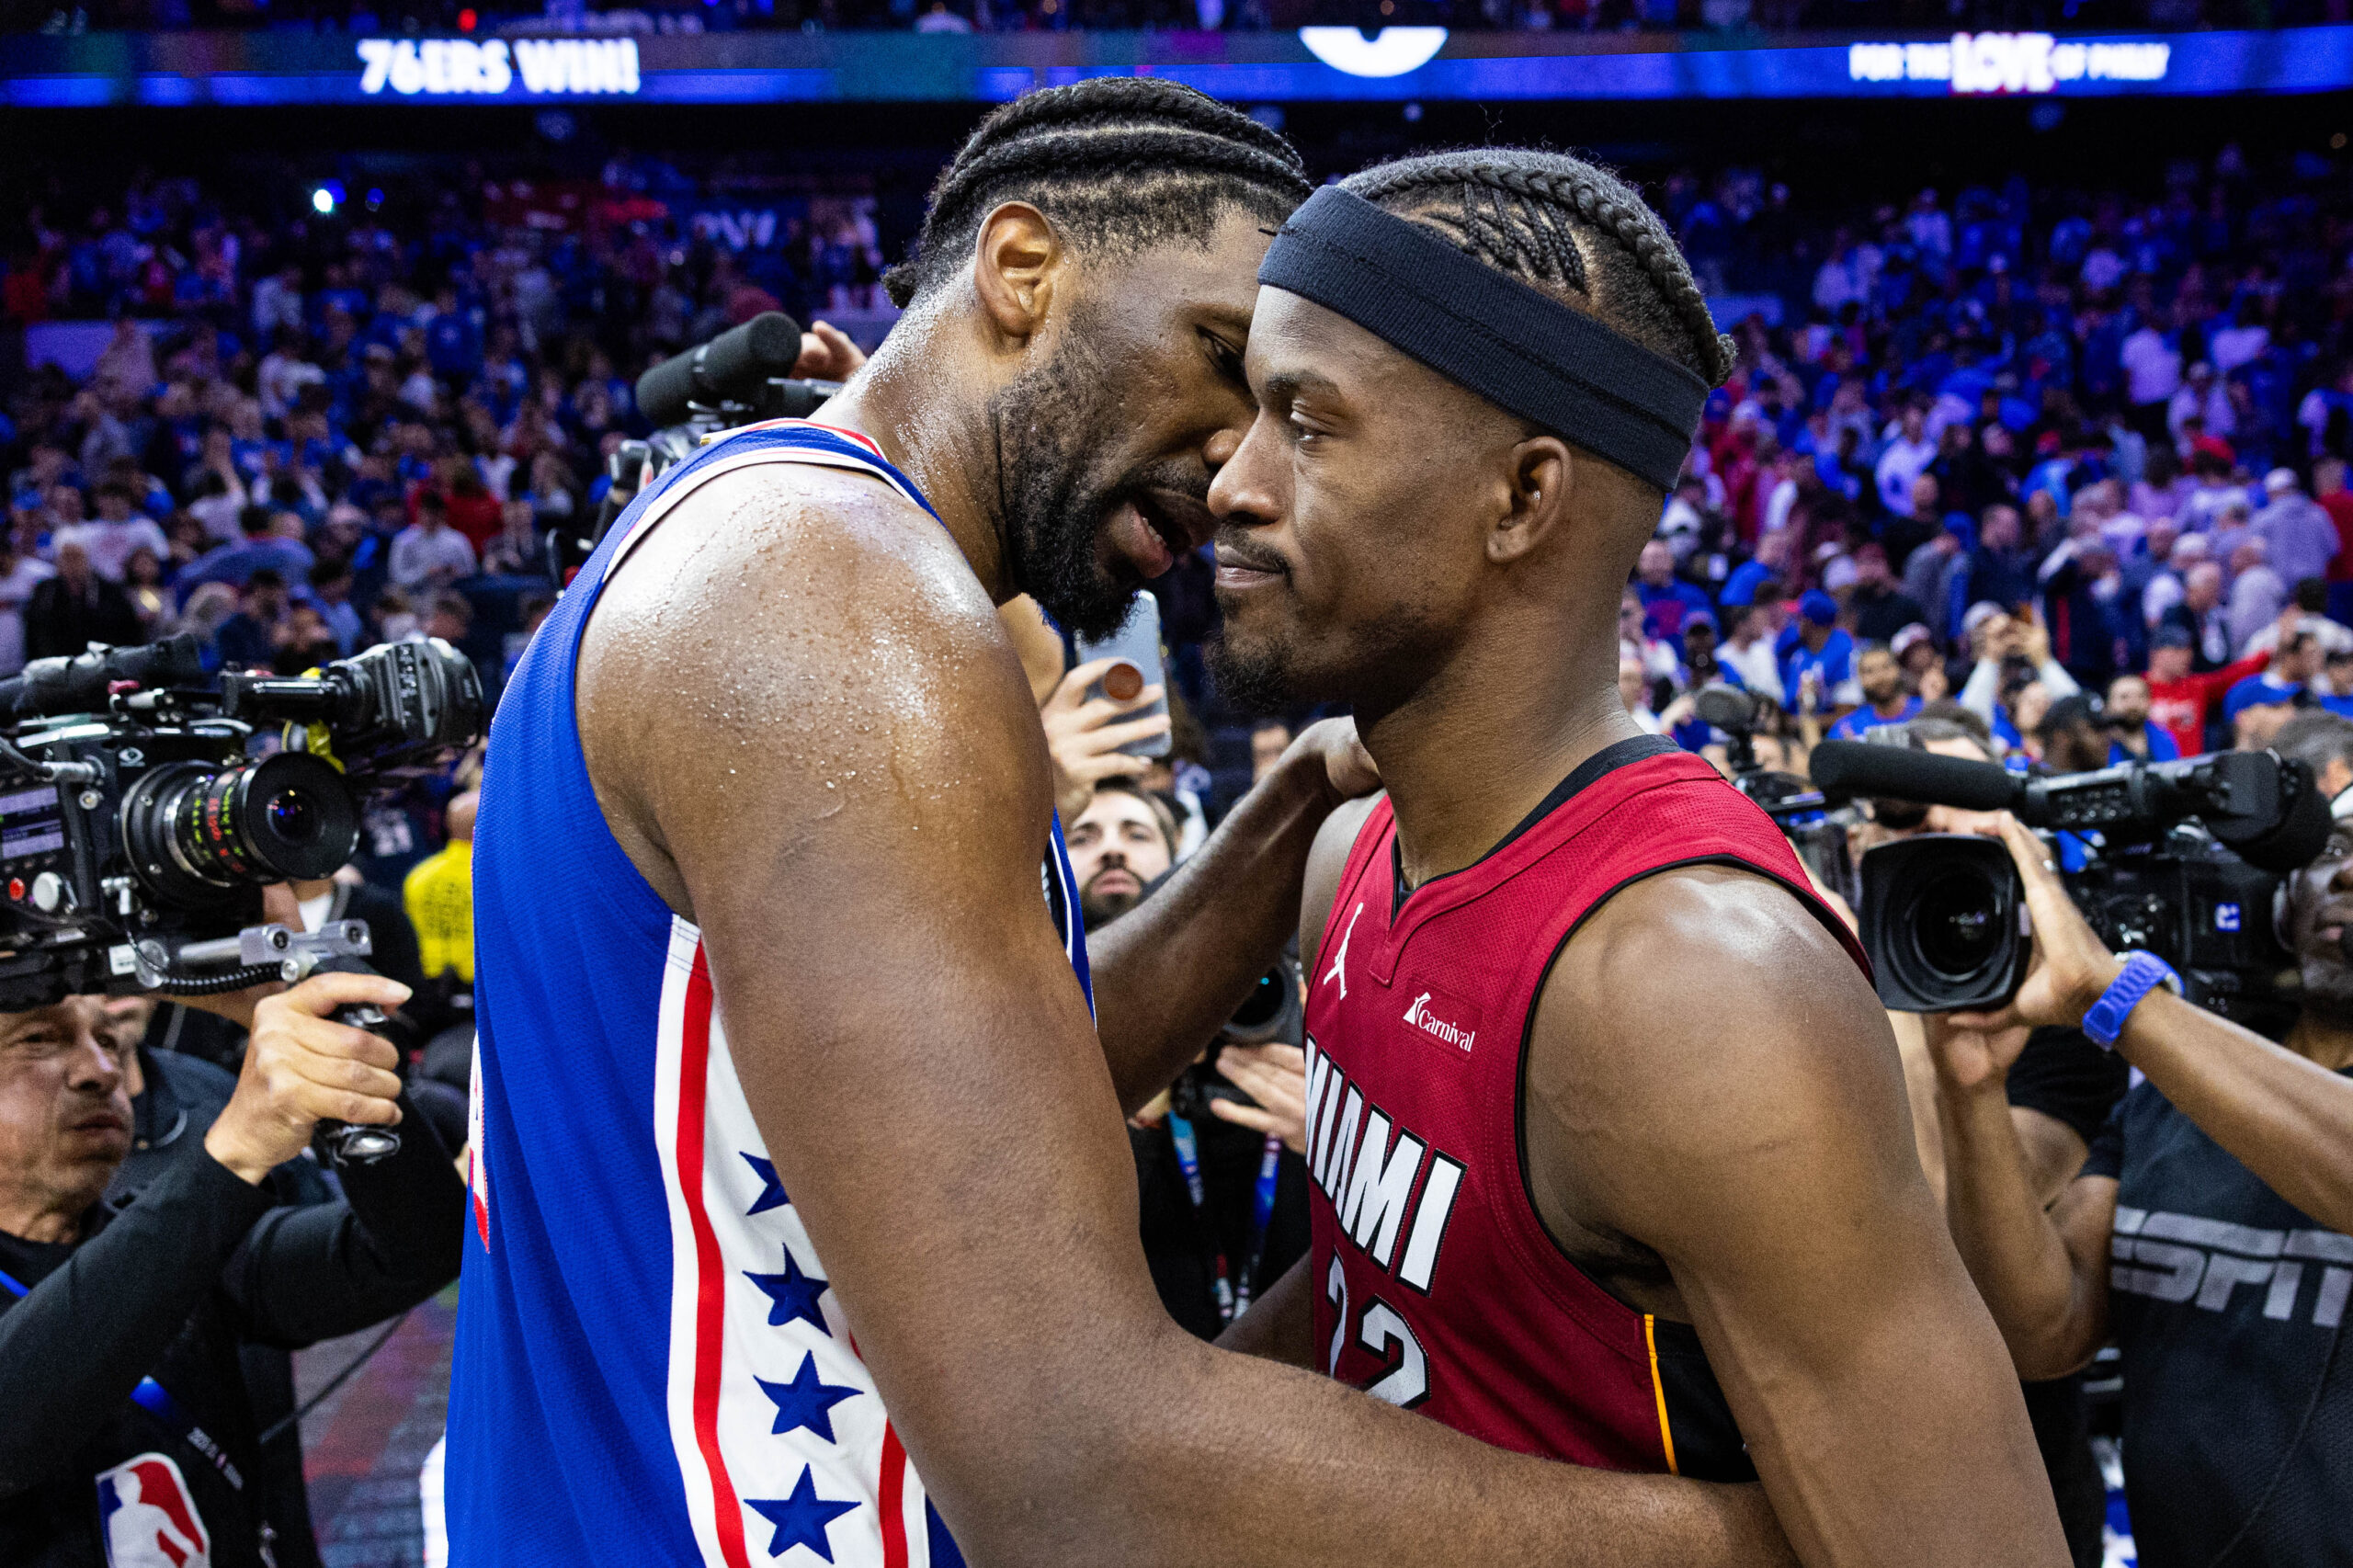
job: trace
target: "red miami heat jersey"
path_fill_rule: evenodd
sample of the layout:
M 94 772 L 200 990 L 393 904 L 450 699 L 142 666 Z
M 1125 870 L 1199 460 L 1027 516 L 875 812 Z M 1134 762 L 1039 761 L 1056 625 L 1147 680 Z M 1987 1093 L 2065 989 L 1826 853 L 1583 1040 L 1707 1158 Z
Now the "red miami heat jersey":
M 1522 1053 L 1538 996 L 1555 958 L 1584 920 L 1619 889 L 1663 870 L 1700 862 L 1740 866 L 1787 885 L 1863 959 L 1846 929 L 1813 896 L 1795 856 L 1767 816 L 1699 759 L 1654 736 L 1613 744 L 1578 768 L 1522 825 L 1478 863 L 1401 895 L 1393 812 L 1382 800 L 1358 835 L 1327 920 L 1306 1011 L 1314 1327 L 1319 1365 L 1334 1376 L 1504 1449 L 1598 1467 L 1733 1480 L 1754 1477 L 1739 1436 L 1691 1328 L 1631 1310 L 1586 1276 L 1549 1238 L 1525 1189 L 1518 1123 Z

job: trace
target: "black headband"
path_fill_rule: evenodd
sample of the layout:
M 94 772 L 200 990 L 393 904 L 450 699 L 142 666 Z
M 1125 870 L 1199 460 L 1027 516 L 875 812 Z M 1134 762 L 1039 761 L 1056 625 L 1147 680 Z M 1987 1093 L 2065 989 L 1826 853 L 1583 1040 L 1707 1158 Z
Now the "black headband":
M 1464 254 L 1434 233 L 1334 185 L 1319 188 L 1279 231 L 1257 273 L 1258 283 L 1297 294 L 1352 321 L 1445 377 L 1665 490 L 1673 489 L 1699 426 L 1709 388 L 1699 377 L 1586 315 Z

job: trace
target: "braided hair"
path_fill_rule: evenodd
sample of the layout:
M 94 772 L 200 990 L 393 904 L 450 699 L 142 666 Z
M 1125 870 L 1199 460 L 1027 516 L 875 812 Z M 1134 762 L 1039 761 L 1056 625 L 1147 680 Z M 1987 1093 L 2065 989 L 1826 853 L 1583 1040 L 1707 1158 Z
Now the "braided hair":
M 1460 153 L 1422 155 L 1377 165 L 1342 181 L 1343 187 L 1382 209 L 1430 227 L 1486 265 L 1553 292 L 1575 295 L 1604 323 L 1694 371 L 1712 387 L 1724 381 L 1733 360 L 1733 344 L 1720 334 L 1675 238 L 1636 192 L 1605 169 L 1565 154 L 1510 148 L 1484 148 Z
M 903 308 L 966 262 L 982 220 L 1001 202 L 1017 199 L 1035 205 L 1074 245 L 1131 252 L 1180 236 L 1205 240 L 1225 208 L 1233 203 L 1274 224 L 1287 216 L 1313 190 L 1298 154 L 1280 135 L 1242 113 L 1180 85 L 1156 78 L 1106 76 L 1031 93 L 989 114 L 972 132 L 938 180 L 912 257 L 884 275 L 891 299 Z

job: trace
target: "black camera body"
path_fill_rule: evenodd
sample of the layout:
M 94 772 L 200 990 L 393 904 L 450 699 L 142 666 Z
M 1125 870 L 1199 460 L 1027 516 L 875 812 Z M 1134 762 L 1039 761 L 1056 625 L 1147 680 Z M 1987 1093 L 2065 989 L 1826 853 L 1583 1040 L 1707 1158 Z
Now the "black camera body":
M 561 585 L 581 567 L 631 501 L 669 468 L 691 458 L 710 437 L 754 422 L 810 416 L 841 390 L 841 382 L 790 377 L 801 351 L 801 324 L 780 312 L 769 311 L 647 369 L 634 385 L 638 410 L 658 428 L 644 440 L 623 440 L 608 458 L 608 491 L 585 530 L 560 527 L 548 535 L 545 546 L 550 574 Z
M 192 994 L 236 989 L 279 973 L 274 956 L 238 938 L 259 924 L 266 884 L 330 876 L 356 848 L 362 794 L 422 774 L 481 736 L 483 710 L 479 678 L 471 662 L 441 642 L 385 644 L 300 678 L 204 675 L 193 637 L 136 649 L 97 648 L 76 658 L 41 661 L 0 687 L 0 715 L 10 735 L 0 747 L 0 1012 L 26 1010 L 80 994 L 161 989 Z M 253 743 L 267 725 L 283 725 L 284 748 L 256 757 Z
M 1223 1027 L 1201 1061 L 1189 1066 L 1172 1086 L 1172 1109 L 1192 1120 L 1209 1114 L 1209 1102 L 1221 1098 L 1253 1105 L 1247 1095 L 1222 1076 L 1218 1068 L 1219 1058 L 1227 1043 L 1250 1046 L 1279 1042 L 1298 1046 L 1304 1041 L 1304 1026 L 1300 967 L 1287 951 L 1256 981 Z
M 1826 812 L 1829 801 L 1806 779 L 1793 774 L 1765 768 L 1756 758 L 1754 742 L 1758 730 L 1769 722 L 1775 710 L 1770 701 L 1722 681 L 1703 686 L 1695 697 L 1695 714 L 1703 722 L 1724 733 L 1733 785 L 1770 817 L 1815 879 L 1851 901 L 1856 897 L 1855 870 L 1844 825 Z
M 2276 929 L 2274 909 L 2283 880 L 2319 855 L 2329 831 L 2329 812 L 2303 766 L 2267 753 L 2232 752 L 2165 763 L 2131 763 L 2088 773 L 2018 780 L 1993 765 L 1915 754 L 1899 747 L 1824 743 L 1816 776 L 1834 790 L 2013 812 L 2045 833 L 2086 833 L 2081 868 L 2062 874 L 2071 899 L 2112 950 L 2143 949 L 2160 956 L 2181 974 L 2188 1000 L 2259 1032 L 2277 1033 L 2295 1014 L 2298 968 Z M 1870 849 L 1861 859 L 1860 938 L 1874 965 L 1880 998 L 1893 1010 L 1919 1012 L 1993 1008 L 2023 983 L 2031 951 L 2022 881 L 2001 842 L 1973 835 L 1938 835 L 1904 839 Z

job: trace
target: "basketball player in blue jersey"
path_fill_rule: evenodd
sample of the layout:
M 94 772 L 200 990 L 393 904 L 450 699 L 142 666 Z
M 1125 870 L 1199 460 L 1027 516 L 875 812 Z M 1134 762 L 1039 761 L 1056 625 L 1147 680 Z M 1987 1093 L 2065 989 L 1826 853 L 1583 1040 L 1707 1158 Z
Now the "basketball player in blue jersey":
M 1099 1039 L 1034 703 L 992 607 L 1026 589 L 1074 631 L 1109 628 L 1138 585 L 1208 538 L 1207 483 L 1252 417 L 1239 367 L 1267 234 L 1309 191 L 1289 146 L 1246 118 L 1168 83 L 1114 77 L 1030 96 L 989 117 L 943 175 L 911 267 L 893 278 L 908 313 L 818 426 L 785 422 L 717 439 L 638 499 L 534 640 L 494 723 L 475 846 L 480 1045 L 472 1195 L 446 1464 L 451 1560 L 460 1564 L 897 1564 L 1679 1565 L 1787 1560 L 1756 1491 L 1553 1465 L 1490 1448 L 1317 1376 L 1213 1350 L 1176 1329 L 1156 1301 L 1137 1236 L 1135 1185 L 1119 1116 L 1174 1077 L 1280 946 L 1317 824 L 1372 778 L 1345 732 L 1311 734 L 1158 896 L 1101 934 Z

